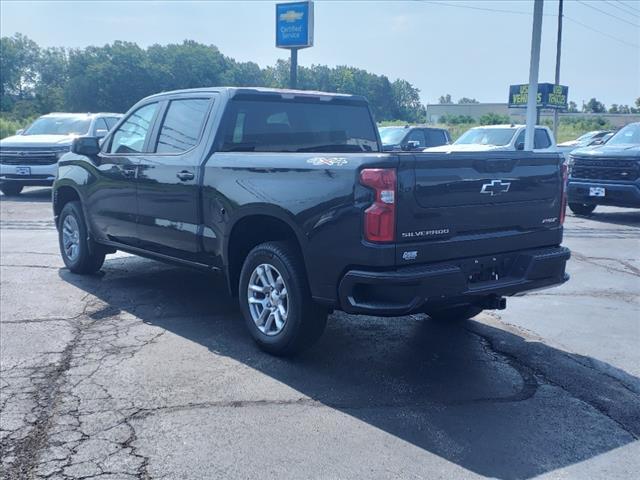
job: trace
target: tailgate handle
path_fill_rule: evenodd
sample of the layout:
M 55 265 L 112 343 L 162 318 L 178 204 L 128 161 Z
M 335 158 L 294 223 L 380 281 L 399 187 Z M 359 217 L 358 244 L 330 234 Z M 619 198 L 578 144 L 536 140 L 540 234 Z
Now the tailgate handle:
M 474 167 L 477 171 L 482 172 L 490 173 L 503 172 L 511 172 L 514 168 L 517 160 L 509 159 L 496 159 L 494 160 L 481 160 L 474 162 Z

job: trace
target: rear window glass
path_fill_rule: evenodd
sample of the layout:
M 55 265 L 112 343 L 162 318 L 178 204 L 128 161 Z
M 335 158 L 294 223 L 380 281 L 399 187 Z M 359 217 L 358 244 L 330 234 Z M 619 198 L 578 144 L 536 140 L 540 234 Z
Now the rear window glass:
M 534 136 L 534 149 L 545 149 L 551 147 L 551 141 L 548 134 L 546 130 L 536 128 Z
M 227 152 L 364 152 L 379 151 L 375 127 L 366 104 L 349 104 L 333 102 L 273 99 L 261 99 L 257 100 L 237 99 L 230 102 L 224 117 L 221 133 L 219 150 Z

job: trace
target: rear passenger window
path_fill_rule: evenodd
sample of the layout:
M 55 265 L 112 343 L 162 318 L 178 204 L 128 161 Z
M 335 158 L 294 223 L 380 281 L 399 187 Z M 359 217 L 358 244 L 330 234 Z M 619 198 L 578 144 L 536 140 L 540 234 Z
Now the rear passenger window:
M 551 147 L 551 141 L 549 137 L 548 132 L 544 129 L 536 128 L 534 136 L 534 149 L 545 149 Z
M 430 147 L 445 145 L 449 142 L 444 131 L 438 130 L 427 130 L 427 146 Z
M 105 136 L 109 129 L 104 119 L 105 118 L 97 118 L 95 122 L 94 131 L 94 135 L 99 136 Z
M 197 145 L 209 105 L 211 99 L 180 99 L 171 101 L 167 110 L 159 135 L 156 150 L 157 153 L 178 153 L 186 151 Z
M 104 120 L 105 120 L 109 130 L 113 128 L 116 124 L 118 122 L 119 118 L 113 117 L 105 117 Z

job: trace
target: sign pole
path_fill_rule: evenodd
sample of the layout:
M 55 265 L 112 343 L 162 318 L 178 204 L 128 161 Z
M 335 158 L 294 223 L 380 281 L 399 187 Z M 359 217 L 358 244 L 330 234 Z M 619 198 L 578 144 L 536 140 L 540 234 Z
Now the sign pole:
M 527 151 L 532 151 L 534 144 L 534 135 L 537 110 L 538 75 L 539 69 L 543 7 L 543 0 L 535 0 L 532 34 L 529 84 L 528 91 L 528 98 L 526 114 L 525 147 L 523 148 Z
M 297 79 L 298 57 L 298 48 L 291 48 L 290 51 L 291 55 L 290 62 L 290 88 L 293 89 L 297 88 Z
M 558 24 L 557 31 L 557 47 L 556 56 L 555 79 L 555 84 L 559 86 L 560 80 L 560 71 L 561 51 L 562 35 L 563 13 L 563 0 L 559 0 Z M 554 137 L 557 143 L 557 136 L 559 116 L 559 110 L 554 108 L 553 125 L 553 131 Z

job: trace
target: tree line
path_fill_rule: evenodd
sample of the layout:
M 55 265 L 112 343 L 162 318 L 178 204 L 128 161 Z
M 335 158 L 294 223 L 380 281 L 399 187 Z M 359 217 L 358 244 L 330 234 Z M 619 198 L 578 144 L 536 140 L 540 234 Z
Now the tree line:
M 6 118 L 21 119 L 53 111 L 92 112 L 103 111 L 124 112 L 140 99 L 151 94 L 175 89 L 216 86 L 261 86 L 287 88 L 289 79 L 289 61 L 280 60 L 273 66 L 261 68 L 254 62 L 239 62 L 223 54 L 214 46 L 187 40 L 180 44 L 156 45 L 143 48 L 132 42 L 116 41 L 111 44 L 72 49 L 62 48 L 43 48 L 22 34 L 0 38 L 0 111 Z M 298 88 L 364 95 L 370 102 L 377 120 L 400 120 L 408 122 L 420 122 L 426 119 L 425 107 L 420 102 L 419 90 L 405 80 L 390 81 L 388 77 L 349 66 L 335 66 L 313 65 L 309 67 L 298 67 Z

